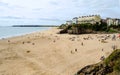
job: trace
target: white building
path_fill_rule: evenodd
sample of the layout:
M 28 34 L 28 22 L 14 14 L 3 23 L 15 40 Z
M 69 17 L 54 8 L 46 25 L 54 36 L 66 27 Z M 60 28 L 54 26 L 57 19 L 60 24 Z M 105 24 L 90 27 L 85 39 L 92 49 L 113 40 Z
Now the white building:
M 114 18 L 108 18 L 106 19 L 107 21 L 108 26 L 113 25 L 119 25 L 120 23 L 120 19 Z
M 108 26 L 113 25 L 113 20 L 114 19 L 110 18 L 105 19 L 107 20 L 107 24 Z
M 100 15 L 91 15 L 87 16 L 82 16 L 78 18 L 78 24 L 87 23 L 89 23 L 94 24 L 98 22 L 99 24 L 101 20 L 101 19 Z

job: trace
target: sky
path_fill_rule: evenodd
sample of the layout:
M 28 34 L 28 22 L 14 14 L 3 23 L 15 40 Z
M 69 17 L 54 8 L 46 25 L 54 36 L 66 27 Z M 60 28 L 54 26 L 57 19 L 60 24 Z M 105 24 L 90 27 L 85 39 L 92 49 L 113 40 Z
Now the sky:
M 120 0 L 0 0 L 0 26 L 20 25 L 53 25 L 59 25 L 63 23 L 65 23 L 66 20 L 69 20 L 75 17 L 83 16 L 88 15 L 92 15 L 97 14 L 101 15 L 102 18 L 110 17 L 113 18 L 120 18 Z

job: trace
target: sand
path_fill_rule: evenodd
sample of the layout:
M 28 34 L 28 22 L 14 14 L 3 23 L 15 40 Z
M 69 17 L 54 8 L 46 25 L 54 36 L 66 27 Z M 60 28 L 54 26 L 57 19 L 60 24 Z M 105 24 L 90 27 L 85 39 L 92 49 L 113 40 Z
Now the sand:
M 106 59 L 107 55 L 108 57 L 113 50 L 112 46 L 113 47 L 115 44 L 115 48 L 120 48 L 120 39 L 118 38 L 115 39 L 117 40 L 112 40 L 112 38 L 113 34 L 87 34 L 77 35 L 61 34 L 57 34 L 60 30 L 61 29 L 53 28 L 51 29 L 46 31 L 38 32 L 33 33 L 15 37 L 2 39 L 0 41 L 0 75 L 73 75 L 84 66 L 97 63 L 101 61 L 100 59 L 103 55 Z M 109 36 L 105 41 L 104 42 L 104 37 Z M 119 34 L 115 34 L 116 36 Z M 103 38 L 103 41 L 100 40 L 102 40 Z

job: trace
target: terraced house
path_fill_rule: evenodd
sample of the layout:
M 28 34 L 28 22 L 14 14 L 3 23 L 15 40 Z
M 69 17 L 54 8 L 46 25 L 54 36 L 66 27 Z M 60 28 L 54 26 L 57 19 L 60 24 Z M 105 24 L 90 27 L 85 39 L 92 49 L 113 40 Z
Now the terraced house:
M 101 19 L 100 15 L 91 15 L 87 16 L 82 16 L 78 18 L 78 24 L 87 23 L 95 24 L 96 23 L 100 23 Z
M 78 17 L 74 17 L 72 20 L 66 21 L 66 24 L 69 25 L 74 24 L 72 23 L 76 24 L 89 23 L 93 24 L 98 23 L 100 23 L 101 19 L 100 15 L 90 15 L 88 16 L 84 16 Z
M 119 25 L 120 23 L 120 19 L 116 18 L 108 18 L 106 19 L 108 26 L 113 25 Z

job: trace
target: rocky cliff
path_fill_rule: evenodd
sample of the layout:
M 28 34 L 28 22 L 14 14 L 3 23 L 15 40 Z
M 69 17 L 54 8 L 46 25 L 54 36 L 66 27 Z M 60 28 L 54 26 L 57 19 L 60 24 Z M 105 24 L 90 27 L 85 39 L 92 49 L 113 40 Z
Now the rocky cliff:
M 91 65 L 86 66 L 76 73 L 75 75 L 120 75 L 120 49 L 116 49 L 118 50 L 113 51 L 113 53 L 107 58 L 99 63 Z

